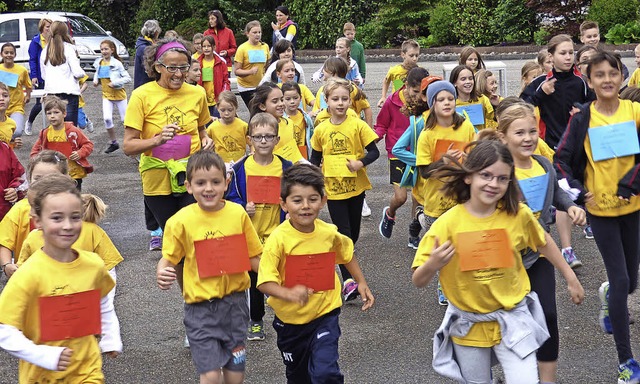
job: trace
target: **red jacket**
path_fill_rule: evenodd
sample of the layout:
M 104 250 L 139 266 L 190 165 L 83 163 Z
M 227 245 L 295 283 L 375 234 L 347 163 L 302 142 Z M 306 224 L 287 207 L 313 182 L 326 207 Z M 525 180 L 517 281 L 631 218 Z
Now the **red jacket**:
M 398 140 L 410 125 L 410 119 L 400 111 L 404 104 L 401 101 L 399 94 L 404 91 L 405 87 L 404 85 L 401 89 L 395 92 L 390 96 L 386 100 L 377 117 L 374 129 L 377 135 L 381 138 L 385 137 L 385 145 L 389 158 L 393 158 L 392 149 Z
M 0 142 L 0 221 L 11 208 L 13 205 L 4 199 L 4 190 L 8 188 L 17 188 L 25 181 L 21 178 L 25 174 L 25 170 L 19 161 L 14 152 L 5 142 Z
M 227 67 L 231 67 L 233 64 L 233 56 L 237 50 L 237 46 L 234 34 L 232 30 L 226 27 L 220 30 L 213 28 L 209 28 L 203 32 L 204 37 L 205 36 L 209 35 L 213 36 L 216 45 L 215 50 L 216 53 L 221 53 L 219 52 L 227 50 L 227 55 L 225 58 Z
M 87 173 L 93 172 L 93 166 L 88 162 L 87 157 L 93 152 L 94 145 L 84 134 L 81 130 L 75 127 L 72 122 L 65 122 L 65 131 L 67 138 L 67 142 L 71 143 L 71 151 L 77 151 L 80 159 L 76 161 L 80 166 L 84 168 Z M 53 128 L 49 127 L 48 128 L 41 130 L 37 140 L 31 150 L 30 157 L 34 156 L 43 150 L 51 148 L 47 139 L 47 131 Z M 64 155 L 68 157 L 69 153 Z
M 219 94 L 224 91 L 227 91 L 231 89 L 230 87 L 229 74 L 224 62 L 223 59 L 216 54 L 214 54 L 213 78 L 214 86 L 214 92 L 216 103 L 217 103 Z M 200 67 L 203 68 L 204 55 L 200 55 L 197 60 L 200 64 Z M 199 80 L 197 85 L 202 85 L 202 74 Z

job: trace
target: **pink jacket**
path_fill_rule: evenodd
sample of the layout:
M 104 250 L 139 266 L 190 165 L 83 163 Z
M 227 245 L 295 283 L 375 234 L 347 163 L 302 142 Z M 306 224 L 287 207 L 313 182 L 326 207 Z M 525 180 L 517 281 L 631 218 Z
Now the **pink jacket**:
M 404 105 L 400 99 L 399 92 L 405 91 L 403 86 L 401 89 L 395 92 L 390 96 L 386 100 L 377 117 L 374 129 L 380 139 L 385 138 L 385 146 L 388 154 L 388 158 L 395 158 L 392 154 L 392 148 L 409 125 L 409 117 L 403 114 L 400 110 Z

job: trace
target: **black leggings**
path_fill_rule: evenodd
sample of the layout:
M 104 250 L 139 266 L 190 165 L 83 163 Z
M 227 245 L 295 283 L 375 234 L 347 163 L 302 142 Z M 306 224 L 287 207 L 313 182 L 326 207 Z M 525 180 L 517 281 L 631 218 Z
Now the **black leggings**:
M 359 237 L 361 224 L 363 203 L 365 198 L 365 194 L 363 191 L 361 194 L 344 200 L 328 200 L 328 207 L 332 223 L 337 226 L 339 233 L 351 238 L 354 244 L 354 248 Z M 341 264 L 339 267 L 344 281 L 352 277 L 348 270 Z
M 256 322 L 262 321 L 265 314 L 264 294 L 256 288 L 258 275 L 257 272 L 249 271 L 249 275 L 251 280 L 251 286 L 249 292 L 249 297 L 250 317 L 251 321 Z
M 605 266 L 609 282 L 609 292 L 608 309 L 618 356 L 619 362 L 623 363 L 633 357 L 630 342 L 628 303 L 628 295 L 636 290 L 638 282 L 640 212 L 637 211 L 626 215 L 615 217 L 605 217 L 588 214 L 595 241 L 600 252 Z
M 249 108 L 249 103 L 253 97 L 255 90 L 248 90 L 250 91 L 245 91 L 239 92 L 240 95 L 245 105 Z
M 555 280 L 555 270 L 552 264 L 544 257 L 540 257 L 527 271 L 531 285 L 531 290 L 537 294 L 544 313 L 547 326 L 550 336 L 537 351 L 537 360 L 543 362 L 552 362 L 558 360 L 559 342 L 559 338 L 556 303 Z
M 196 202 L 192 195 L 188 193 L 181 193 L 183 194 L 178 194 L 155 196 L 144 196 L 144 200 L 146 205 L 155 218 L 160 227 L 164 230 L 167 220 L 182 208 Z
M 29 123 L 33 123 L 35 120 L 38 114 L 41 112 L 42 108 L 41 98 L 35 98 L 35 103 L 31 110 L 29 115 L 28 120 Z M 39 80 L 38 85 L 35 89 L 44 89 L 44 81 L 40 81 Z
M 156 230 L 160 227 L 155 217 L 149 208 L 145 198 L 144 202 L 144 206 L 145 220 L 146 228 L 151 232 L 155 231 Z

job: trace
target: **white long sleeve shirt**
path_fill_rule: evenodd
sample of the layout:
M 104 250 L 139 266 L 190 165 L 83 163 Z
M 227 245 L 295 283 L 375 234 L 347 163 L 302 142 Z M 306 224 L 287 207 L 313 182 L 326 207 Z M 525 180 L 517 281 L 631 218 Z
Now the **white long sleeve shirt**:
M 46 94 L 67 94 L 80 95 L 80 86 L 77 80 L 85 76 L 85 71 L 81 68 L 79 59 L 74 45 L 64 42 L 64 54 L 67 61 L 57 66 L 52 65 L 50 61 L 45 65 L 45 60 L 47 52 L 47 46 L 43 49 L 40 57 L 41 71 L 42 78 L 46 81 L 44 90 Z

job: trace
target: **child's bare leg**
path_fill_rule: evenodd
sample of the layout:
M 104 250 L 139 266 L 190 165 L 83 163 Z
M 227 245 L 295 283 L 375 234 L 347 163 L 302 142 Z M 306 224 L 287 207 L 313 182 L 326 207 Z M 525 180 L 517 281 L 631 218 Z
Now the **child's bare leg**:
M 538 367 L 540 379 L 541 383 L 555 383 L 557 379 L 557 368 L 558 364 L 557 361 L 549 361 L 545 362 L 541 361 L 538 361 Z
M 560 239 L 561 244 L 561 248 L 566 248 L 571 247 L 571 236 L 572 222 L 567 213 L 562 211 L 557 210 L 556 213 L 556 224 Z
M 200 374 L 200 384 L 221 384 L 222 382 L 222 374 L 221 370 L 213 370 L 215 371 L 210 371 L 203 374 Z
M 392 217 L 395 217 L 397 209 L 398 209 L 406 202 L 407 198 L 407 189 L 397 185 L 393 185 L 394 190 L 394 194 L 390 200 L 389 207 L 387 214 Z
M 232 371 L 225 369 L 223 369 L 223 380 L 224 384 L 242 384 L 244 380 L 244 372 Z

